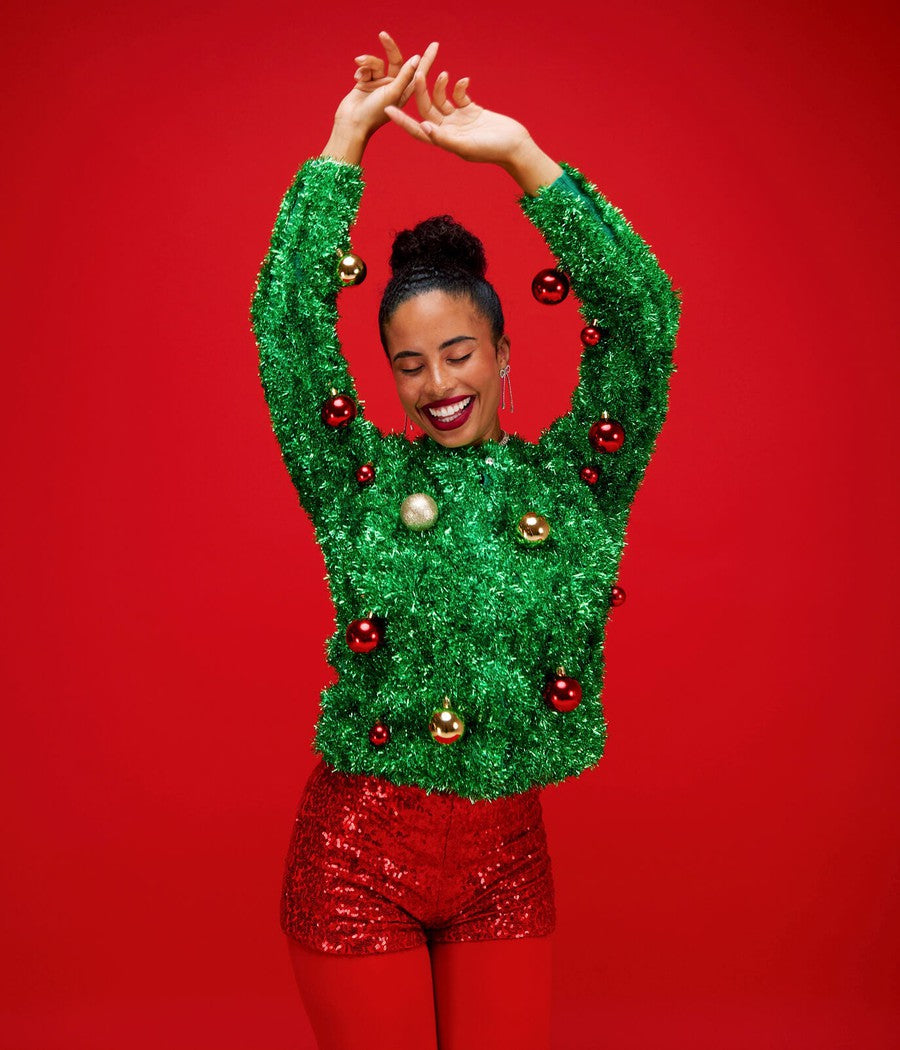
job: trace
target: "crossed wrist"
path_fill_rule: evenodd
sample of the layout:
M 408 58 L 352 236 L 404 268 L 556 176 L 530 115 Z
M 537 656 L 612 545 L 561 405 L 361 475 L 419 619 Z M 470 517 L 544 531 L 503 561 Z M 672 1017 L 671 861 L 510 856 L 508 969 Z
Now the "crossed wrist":
M 353 164 L 359 164 L 368 141 L 375 128 L 352 121 L 336 120 L 329 139 L 321 154 Z

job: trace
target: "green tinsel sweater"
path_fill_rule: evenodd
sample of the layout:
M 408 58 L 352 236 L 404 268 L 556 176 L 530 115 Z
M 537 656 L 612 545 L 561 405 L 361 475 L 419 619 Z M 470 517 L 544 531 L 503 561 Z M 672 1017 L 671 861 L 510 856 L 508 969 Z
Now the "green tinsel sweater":
M 585 347 L 570 412 L 547 428 L 536 445 L 520 439 L 448 450 L 425 436 L 412 443 L 396 433 L 383 436 L 361 411 L 346 428 L 324 426 L 320 409 L 333 390 L 357 396 L 336 335 L 339 252 L 345 252 L 363 188 L 360 168 L 320 157 L 304 164 L 282 202 L 253 303 L 252 316 L 260 351 L 260 373 L 284 461 L 323 548 L 338 624 L 327 651 L 340 679 L 323 692 L 315 749 L 338 770 L 378 775 L 476 799 L 510 795 L 577 774 L 600 758 L 607 734 L 601 704 L 605 627 L 632 500 L 643 476 L 666 412 L 679 302 L 655 257 L 623 217 L 574 168 L 564 166 L 569 177 L 519 201 L 569 277 L 587 323 L 598 322 L 605 334 L 598 347 Z M 583 702 L 565 714 L 550 707 L 541 692 L 559 666 L 582 684 Z M 413 532 L 400 521 L 400 504 L 411 493 L 427 493 L 438 503 L 438 521 L 429 531 Z M 352 653 L 344 637 L 348 623 L 371 615 L 384 621 L 384 641 L 373 653 Z M 452 744 L 435 743 L 428 724 L 445 697 L 466 723 L 464 737 Z M 604 410 L 625 427 L 625 444 L 615 453 L 596 452 L 587 433 Z M 527 511 L 542 514 L 550 522 L 551 538 L 535 547 L 518 543 L 515 525 Z M 369 731 L 377 721 L 388 727 L 391 740 L 381 747 L 370 743 Z M 361 486 L 354 473 L 365 462 L 375 466 L 375 482 Z M 599 482 L 589 486 L 579 474 L 586 464 L 599 470 Z

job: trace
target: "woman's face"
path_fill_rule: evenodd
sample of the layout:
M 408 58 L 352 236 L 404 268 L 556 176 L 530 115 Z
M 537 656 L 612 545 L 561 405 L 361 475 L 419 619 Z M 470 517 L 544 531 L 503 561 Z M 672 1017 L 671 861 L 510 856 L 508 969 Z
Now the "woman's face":
M 394 312 L 385 328 L 385 339 L 399 398 L 410 420 L 418 425 L 434 440 L 447 447 L 457 447 L 500 439 L 500 428 L 497 414 L 501 395 L 500 371 L 509 362 L 509 339 L 504 335 L 495 343 L 489 322 L 468 296 L 454 297 L 436 289 L 406 300 Z

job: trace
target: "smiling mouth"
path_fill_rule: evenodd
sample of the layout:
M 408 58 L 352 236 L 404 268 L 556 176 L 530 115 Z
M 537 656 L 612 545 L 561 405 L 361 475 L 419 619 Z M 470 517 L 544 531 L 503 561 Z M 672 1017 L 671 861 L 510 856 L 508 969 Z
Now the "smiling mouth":
M 462 425 L 468 418 L 471 413 L 475 398 L 473 394 L 455 400 L 448 404 L 438 404 L 432 407 L 427 406 L 423 407 L 422 412 L 437 429 L 446 430 L 452 430 Z

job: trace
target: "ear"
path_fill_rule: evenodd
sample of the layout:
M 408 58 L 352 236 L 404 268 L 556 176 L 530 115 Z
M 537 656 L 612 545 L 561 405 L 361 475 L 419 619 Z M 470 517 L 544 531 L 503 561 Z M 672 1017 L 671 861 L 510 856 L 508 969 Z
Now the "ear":
M 498 341 L 496 348 L 497 363 L 501 369 L 505 367 L 509 364 L 511 344 L 509 337 L 505 333 Z

